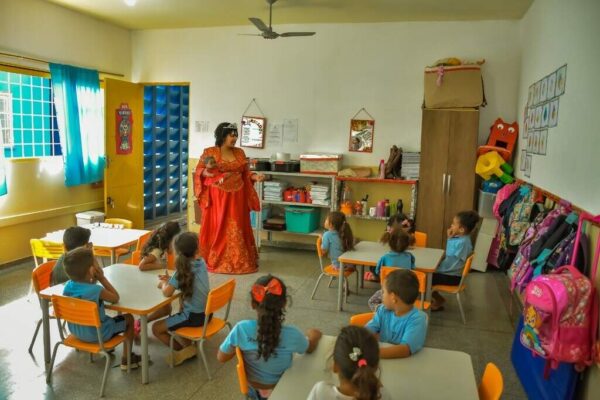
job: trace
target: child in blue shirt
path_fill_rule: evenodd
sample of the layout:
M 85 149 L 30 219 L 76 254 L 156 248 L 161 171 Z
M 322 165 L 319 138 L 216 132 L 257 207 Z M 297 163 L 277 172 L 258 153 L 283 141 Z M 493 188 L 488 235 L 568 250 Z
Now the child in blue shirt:
M 423 347 L 425 341 L 427 329 L 427 318 L 425 313 L 415 308 L 414 303 L 419 295 L 419 284 L 417 278 L 411 271 L 404 269 L 397 269 L 389 274 L 383 284 L 382 306 L 378 307 L 371 321 L 365 327 L 377 335 L 380 342 L 392 344 L 389 346 L 380 346 L 380 358 L 404 358 L 416 353 Z
M 205 313 L 206 302 L 210 288 L 208 275 L 205 263 L 202 259 L 197 257 L 199 247 L 198 236 L 192 232 L 184 232 L 174 238 L 174 249 L 176 253 L 175 267 L 176 271 L 171 277 L 164 275 L 159 276 L 160 281 L 158 287 L 166 297 L 172 296 L 176 289 L 180 291 L 182 302 L 180 312 L 158 321 L 153 325 L 152 330 L 154 334 L 160 341 L 169 346 L 170 338 L 169 331 L 173 331 L 183 327 L 196 327 L 203 326 L 207 317 Z M 167 357 L 167 363 L 171 365 L 178 365 L 187 359 L 195 356 L 197 351 L 196 346 L 186 339 L 179 338 L 174 343 L 175 352 L 172 359 L 170 353 Z
M 409 269 L 411 270 L 415 268 L 415 259 L 412 253 L 405 251 L 409 247 L 410 239 L 409 235 L 403 228 L 395 228 L 389 236 L 388 241 L 391 250 L 382 256 L 379 260 L 375 269 L 377 280 L 379 280 L 380 271 L 383 266 Z M 368 304 L 371 310 L 375 311 L 382 302 L 382 290 L 379 290 L 369 299 Z
M 455 216 L 451 225 L 447 232 L 448 237 L 444 259 L 441 261 L 432 277 L 432 285 L 447 285 L 456 286 L 460 284 L 463 270 L 466 260 L 473 251 L 470 235 L 477 225 L 480 218 L 476 211 L 462 211 Z M 432 298 L 431 311 L 442 311 L 445 300 L 436 290 L 432 294 Z
M 252 287 L 251 292 L 251 306 L 257 313 L 257 320 L 244 320 L 237 323 L 220 346 L 217 357 L 220 362 L 226 362 L 235 356 L 235 348 L 239 347 L 243 354 L 248 382 L 251 387 L 251 394 L 252 398 L 260 399 L 267 398 L 285 371 L 291 366 L 294 353 L 304 354 L 314 352 L 322 334 L 318 329 L 310 329 L 304 334 L 294 326 L 283 324 L 285 317 L 285 307 L 287 303 L 287 290 L 285 285 L 279 278 L 269 275 L 260 277 Z
M 66 254 L 63 261 L 66 272 L 70 279 L 64 286 L 63 295 L 80 299 L 92 301 L 97 303 L 101 323 L 100 332 L 104 343 L 119 333 L 125 333 L 126 340 L 124 344 L 126 349 L 132 349 L 134 335 L 133 326 L 133 318 L 131 314 L 124 314 L 111 318 L 105 314 L 104 301 L 115 303 L 119 301 L 119 294 L 106 278 L 102 269 L 98 265 L 91 249 L 84 247 L 79 247 Z M 69 331 L 81 341 L 93 343 L 98 343 L 97 327 L 84 326 L 68 323 Z M 131 369 L 137 368 L 141 360 L 139 355 L 131 353 Z M 127 369 L 127 352 L 123 351 L 121 366 L 122 371 Z M 101 285 L 96 284 L 98 281 Z
M 338 211 L 334 211 L 329 213 L 324 223 L 324 227 L 326 230 L 322 237 L 321 249 L 324 255 L 328 255 L 331 260 L 333 266 L 337 269 L 339 269 L 339 265 L 338 257 L 345 252 L 354 249 L 354 239 L 353 234 L 344 214 Z

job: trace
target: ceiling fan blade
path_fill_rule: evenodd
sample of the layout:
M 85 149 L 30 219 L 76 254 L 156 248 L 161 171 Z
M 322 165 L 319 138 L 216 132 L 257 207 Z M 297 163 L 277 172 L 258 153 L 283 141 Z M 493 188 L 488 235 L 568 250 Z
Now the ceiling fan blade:
M 316 32 L 288 32 L 280 34 L 281 37 L 291 37 L 308 36 L 312 36 L 316 34 Z
M 261 31 L 264 32 L 268 32 L 269 30 L 269 29 L 264 23 L 261 19 L 253 17 L 248 19 Z
M 264 36 L 261 34 L 242 34 L 238 33 L 237 35 L 242 36 Z

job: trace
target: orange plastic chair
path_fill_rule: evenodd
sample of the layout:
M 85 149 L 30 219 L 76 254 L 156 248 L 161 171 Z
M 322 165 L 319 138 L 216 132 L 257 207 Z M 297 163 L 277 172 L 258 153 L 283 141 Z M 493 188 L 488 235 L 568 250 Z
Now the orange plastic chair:
M 415 246 L 418 247 L 427 247 L 427 234 L 423 232 L 416 231 L 414 232 L 415 242 Z
M 130 220 L 119 218 L 108 218 L 103 222 L 110 224 L 121 224 L 126 229 L 131 229 L 133 224 Z M 129 253 L 130 249 L 126 247 L 120 247 L 115 250 L 116 261 L 118 262 L 119 258 L 124 255 Z M 111 257 L 111 251 L 108 249 L 94 249 L 94 255 L 102 257 Z
M 416 275 L 419 283 L 419 289 L 420 299 L 415 300 L 414 306 L 424 311 L 430 308 L 431 303 L 425 300 L 426 288 L 426 284 L 427 278 L 425 273 L 420 271 L 411 270 L 412 273 Z M 380 275 L 381 277 L 381 282 L 383 282 L 389 273 L 399 268 L 397 267 L 381 267 Z
M 206 357 L 204 351 L 204 342 L 227 326 L 231 332 L 232 327 L 228 319 L 236 284 L 235 278 L 228 281 L 213 289 L 209 292 L 205 309 L 205 313 L 207 320 L 212 314 L 212 318 L 201 327 L 185 327 L 169 332 L 171 336 L 170 341 L 170 349 L 173 358 L 174 354 L 173 343 L 176 337 L 184 338 L 198 344 L 209 381 L 211 377 Z M 215 317 L 214 314 L 226 305 L 225 315 L 223 319 Z
M 319 261 L 321 271 L 311 295 L 311 300 L 313 300 L 319 285 L 322 278 L 326 276 L 330 277 L 329 288 L 333 280 L 339 278 L 339 272 L 332 264 L 324 266 L 322 246 L 322 239 L 320 235 L 316 242 L 317 253 Z M 345 269 L 344 271 L 343 294 L 347 303 L 347 296 L 346 294 L 348 286 L 348 277 L 356 271 L 354 270 Z M 357 280 L 356 284 L 358 293 L 358 284 L 359 278 L 357 273 Z
M 369 313 L 354 314 L 350 319 L 350 325 L 356 326 L 360 326 L 360 327 L 364 326 L 373 318 L 374 314 L 373 312 L 367 312 Z
M 44 263 L 52 259 L 56 260 L 65 253 L 63 243 L 48 241 L 40 239 L 30 239 L 30 244 L 35 265 L 37 268 L 39 265 L 38 258 L 42 258 Z
M 138 266 L 141 260 L 141 250 L 137 250 L 133 252 L 132 253 L 132 257 L 124 262 L 127 264 L 130 264 L 136 266 Z M 175 270 L 175 255 L 170 253 L 167 253 L 167 268 L 170 270 Z
M 50 286 L 51 276 L 52 271 L 56 263 L 55 259 L 47 262 L 43 263 L 37 267 L 32 271 L 32 285 L 39 299 L 39 293 L 43 290 Z M 36 340 L 40 328 L 43 321 L 41 317 L 37 323 L 28 351 L 32 354 L 32 350 Z M 54 316 L 51 312 L 50 318 L 54 318 Z
M 457 300 L 463 324 L 466 324 L 466 320 L 462 304 L 460 298 L 460 293 L 466 289 L 465 280 L 471 269 L 472 263 L 474 256 L 473 252 L 467 259 L 464 266 L 460 282 L 458 286 L 446 285 L 435 285 L 432 287 L 432 291 L 438 291 L 456 295 Z
M 479 395 L 479 400 L 499 400 L 503 392 L 503 377 L 501 372 L 496 365 L 492 363 L 488 363 L 484 371 L 481 382 L 478 389 Z
M 248 399 L 249 398 L 249 394 L 247 378 L 245 370 L 245 366 L 242 352 L 239 347 L 236 347 L 236 355 L 238 363 L 237 363 L 236 367 L 240 389 L 241 393 Z
M 98 307 L 96 302 L 69 297 L 53 295 L 52 302 L 54 310 L 59 326 L 61 341 L 55 344 L 51 360 L 46 379 L 47 383 L 51 383 L 53 367 L 59 345 L 63 345 L 93 354 L 100 354 L 104 356 L 106 360 L 104 372 L 100 392 L 100 397 L 103 397 L 108 373 L 111 362 L 111 356 L 108 351 L 113 349 L 120 344 L 124 342 L 124 350 L 127 354 L 128 373 L 130 370 L 130 352 L 125 341 L 125 336 L 121 334 L 115 336 L 105 342 L 102 340 L 101 324 Z M 98 335 L 98 343 L 85 342 L 80 340 L 71 334 L 65 338 L 60 324 L 62 320 L 71 323 L 79 325 L 95 327 Z
M 135 251 L 133 252 L 132 253 L 132 257 L 123 261 L 126 264 L 131 264 L 135 265 L 139 264 L 139 253 L 142 249 L 144 245 L 152 234 L 152 231 L 149 231 L 138 238 L 136 245 Z M 136 262 L 133 261 L 133 254 L 136 250 L 138 253 L 138 261 Z

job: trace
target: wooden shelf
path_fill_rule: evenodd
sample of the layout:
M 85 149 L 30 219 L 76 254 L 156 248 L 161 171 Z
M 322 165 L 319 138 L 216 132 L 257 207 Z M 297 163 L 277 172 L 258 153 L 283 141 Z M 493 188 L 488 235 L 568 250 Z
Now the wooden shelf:
M 331 208 L 331 204 L 325 205 L 315 204 L 311 203 L 289 202 L 282 201 L 266 200 L 263 199 L 262 202 L 264 204 L 271 204 L 275 205 L 292 206 L 310 207 L 327 208 Z
M 342 177 L 337 176 L 335 180 L 342 181 L 360 182 L 375 183 L 401 184 L 411 185 L 416 184 L 419 180 L 406 180 L 390 179 L 368 178 L 343 177 Z

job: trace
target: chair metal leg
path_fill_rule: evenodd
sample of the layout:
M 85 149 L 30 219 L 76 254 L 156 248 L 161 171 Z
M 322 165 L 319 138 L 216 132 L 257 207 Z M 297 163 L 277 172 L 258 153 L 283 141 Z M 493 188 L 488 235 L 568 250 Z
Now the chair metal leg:
M 170 338 L 170 342 L 169 346 L 170 348 L 171 360 L 170 367 L 173 368 L 174 366 L 174 351 L 173 344 L 175 337 L 175 336 L 172 332 Z
M 319 284 L 321 280 L 324 276 L 325 275 L 321 273 L 316 283 L 312 293 L 311 296 L 311 300 L 315 298 L 314 297 L 318 288 Z
M 94 363 L 94 361 L 93 354 L 91 353 L 89 353 L 89 357 L 90 363 Z
M 38 320 L 35 331 L 33 336 L 28 350 L 30 354 L 32 354 L 32 350 L 34 345 L 40 328 L 42 323 L 42 319 Z
M 201 340 L 199 344 L 200 352 L 206 371 L 209 380 L 211 380 L 212 379 L 209 369 L 206 357 L 204 351 L 204 340 Z
M 355 266 L 356 278 L 356 292 L 358 296 L 359 290 L 359 283 L 360 279 L 357 266 Z
M 466 320 L 462 304 L 460 297 L 460 292 L 456 293 L 456 296 L 459 307 L 460 312 L 463 324 L 467 325 L 466 324 Z
M 47 373 L 46 380 L 47 383 L 50 383 L 52 378 L 53 367 L 59 345 L 63 343 L 59 342 L 55 344 L 50 362 Z
M 104 397 L 104 394 L 107 377 L 109 370 L 109 369 L 111 362 L 111 358 L 110 354 L 104 352 L 100 353 L 105 357 L 106 360 L 104 372 L 101 385 L 100 393 L 100 397 Z
M 343 294 L 345 298 L 345 303 L 349 302 L 348 301 L 348 297 L 349 283 L 347 278 L 345 277 L 344 276 L 343 283 Z
M 334 278 L 335 277 L 331 276 L 329 281 L 328 288 L 331 288 L 332 283 L 333 283 Z

